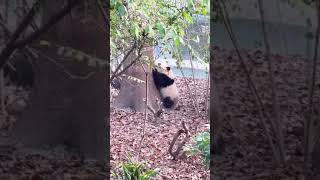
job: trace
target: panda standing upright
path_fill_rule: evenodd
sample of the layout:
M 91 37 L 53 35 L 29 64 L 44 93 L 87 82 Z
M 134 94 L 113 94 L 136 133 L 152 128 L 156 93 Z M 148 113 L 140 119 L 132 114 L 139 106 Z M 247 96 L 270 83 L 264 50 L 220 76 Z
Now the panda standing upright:
M 176 85 L 173 73 L 170 67 L 163 67 L 159 62 L 158 67 L 152 68 L 152 74 L 154 82 L 156 87 L 159 91 L 162 103 L 165 108 L 173 110 L 178 108 L 179 93 Z

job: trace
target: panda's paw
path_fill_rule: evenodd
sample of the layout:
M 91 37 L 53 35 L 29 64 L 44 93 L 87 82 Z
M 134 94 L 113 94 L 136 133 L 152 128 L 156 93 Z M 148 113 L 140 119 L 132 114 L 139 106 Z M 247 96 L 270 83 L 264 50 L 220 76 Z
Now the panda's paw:
M 160 116 L 163 114 L 164 110 L 162 109 L 160 109 L 154 114 L 156 118 L 162 117 Z

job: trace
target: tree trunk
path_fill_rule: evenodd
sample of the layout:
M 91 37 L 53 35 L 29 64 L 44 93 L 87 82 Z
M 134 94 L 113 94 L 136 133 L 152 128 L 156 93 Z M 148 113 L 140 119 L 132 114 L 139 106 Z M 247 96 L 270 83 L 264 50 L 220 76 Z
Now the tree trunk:
M 145 104 L 144 100 L 146 96 L 146 92 L 145 83 L 139 82 L 132 80 L 127 77 L 123 77 L 126 79 L 121 81 L 121 88 L 119 93 L 115 100 L 113 105 L 118 108 L 123 109 L 131 108 L 133 110 L 139 112 L 144 112 L 145 108 Z M 147 65 L 143 65 L 143 66 L 139 63 L 135 63 L 124 72 L 125 75 L 136 78 L 142 81 L 146 82 L 146 76 L 144 71 L 148 72 L 149 76 L 148 81 L 148 104 L 152 111 L 158 111 L 160 107 L 158 106 L 157 99 L 160 100 L 160 96 L 158 90 L 157 90 L 153 80 L 151 72 Z M 142 49 L 142 54 L 150 58 L 150 60 L 154 61 L 154 53 L 153 55 L 154 47 L 147 47 Z M 125 61 L 124 66 L 125 67 L 129 66 L 132 61 L 138 57 L 133 51 L 129 56 L 127 60 Z
M 221 154 L 225 149 L 223 139 L 221 133 L 221 132 L 223 125 L 223 115 L 221 109 L 220 94 L 220 90 L 218 82 L 216 78 L 211 75 L 210 78 L 210 93 L 212 98 L 210 100 L 210 122 L 212 122 L 213 126 L 212 130 L 214 138 L 211 144 L 212 148 L 211 149 L 212 153 Z
M 26 145 L 38 147 L 44 144 L 50 145 L 67 144 L 78 148 L 86 159 L 107 160 L 107 143 L 108 131 L 107 126 L 109 118 L 108 103 L 109 90 L 107 88 L 107 71 L 101 69 L 89 67 L 85 61 L 80 62 L 71 57 L 67 60 L 57 55 L 57 49 L 51 46 L 45 48 L 38 45 L 34 45 L 35 48 L 51 58 L 51 60 L 42 56 L 35 62 L 35 84 L 30 96 L 30 101 L 28 106 L 18 119 L 15 130 L 16 136 Z M 89 17 L 85 17 L 83 0 L 75 9 L 41 38 L 49 41 L 49 42 L 71 47 L 102 59 L 109 58 L 108 35 L 105 31 L 109 31 L 106 23 L 97 7 L 96 1 L 90 0 L 87 4 L 91 5 L 87 8 Z M 50 16 L 60 10 L 67 1 L 61 0 L 45 1 L 43 19 L 45 23 Z M 84 76 L 90 72 L 94 72 L 94 74 L 86 79 L 71 78 L 61 67 L 56 65 L 56 63 L 63 65 L 66 71 L 78 76 Z M 52 60 L 57 61 L 54 64 Z

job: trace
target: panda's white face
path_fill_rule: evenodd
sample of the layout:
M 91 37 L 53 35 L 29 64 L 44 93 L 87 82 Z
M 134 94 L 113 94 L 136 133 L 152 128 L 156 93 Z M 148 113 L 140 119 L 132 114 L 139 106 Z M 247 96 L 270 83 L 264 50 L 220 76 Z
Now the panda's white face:
M 171 67 L 167 66 L 161 65 L 161 63 L 158 63 L 158 66 L 156 66 L 156 69 L 160 72 L 166 75 L 172 79 L 176 78 L 175 77 L 174 74 L 171 69 Z

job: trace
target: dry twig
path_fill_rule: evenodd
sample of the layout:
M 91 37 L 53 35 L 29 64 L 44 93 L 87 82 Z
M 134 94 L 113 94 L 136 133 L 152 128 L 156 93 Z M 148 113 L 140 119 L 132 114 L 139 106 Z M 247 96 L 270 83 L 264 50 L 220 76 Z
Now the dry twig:
M 182 129 L 178 130 L 170 144 L 168 152 L 173 158 L 173 160 L 177 160 L 179 157 L 179 155 L 184 145 L 189 141 L 190 137 L 189 131 L 184 121 L 182 121 Z M 177 144 L 177 148 L 174 152 L 173 149 L 174 145 L 176 144 L 178 139 L 181 135 L 181 134 L 185 134 L 185 138 L 179 143 Z

